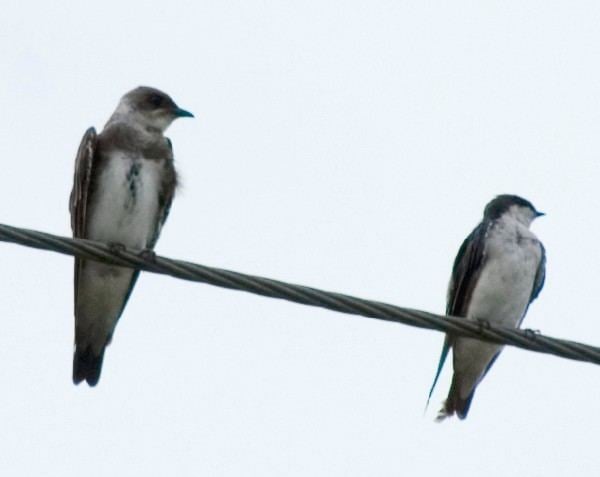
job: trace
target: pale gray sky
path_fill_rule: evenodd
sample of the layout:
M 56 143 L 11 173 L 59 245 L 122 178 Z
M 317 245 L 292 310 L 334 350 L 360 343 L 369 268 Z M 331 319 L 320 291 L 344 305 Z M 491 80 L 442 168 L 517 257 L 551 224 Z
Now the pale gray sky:
M 485 204 L 497 193 L 519 193 L 549 215 L 532 226 L 549 252 L 545 291 L 530 309 L 525 325 L 552 335 L 600 345 L 598 226 L 600 157 L 600 5 L 596 2 L 329 2 L 239 1 L 217 2 L 20 2 L 5 2 L 0 19 L 0 154 L 2 158 L 0 222 L 68 235 L 70 231 L 67 206 L 77 145 L 87 126 L 102 127 L 123 93 L 140 84 L 160 87 L 197 118 L 176 123 L 169 130 L 183 184 L 156 250 L 161 254 L 441 313 L 452 263 L 461 241 L 479 221 Z M 1 243 L 2 283 L 0 350 L 0 467 L 3 475 L 206 475 L 383 476 L 410 475 L 599 475 L 598 442 L 598 367 L 508 348 L 479 388 L 467 420 L 436 424 L 431 421 L 449 386 L 450 369 L 442 376 L 428 415 L 421 414 L 444 338 L 439 334 L 147 274 L 142 275 L 107 352 L 101 382 L 95 390 L 71 384 L 73 327 L 71 258 Z

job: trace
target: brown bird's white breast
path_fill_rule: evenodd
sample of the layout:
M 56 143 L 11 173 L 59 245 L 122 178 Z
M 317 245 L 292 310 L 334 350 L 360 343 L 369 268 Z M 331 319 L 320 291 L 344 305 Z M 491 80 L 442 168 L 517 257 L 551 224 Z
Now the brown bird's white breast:
M 149 160 L 140 156 L 136 157 L 120 152 L 114 152 L 110 157 L 98 180 L 94 201 L 90 205 L 88 224 L 88 235 L 90 239 L 108 242 L 119 243 L 131 248 L 142 249 L 146 247 L 155 232 L 159 210 L 159 193 L 166 160 Z

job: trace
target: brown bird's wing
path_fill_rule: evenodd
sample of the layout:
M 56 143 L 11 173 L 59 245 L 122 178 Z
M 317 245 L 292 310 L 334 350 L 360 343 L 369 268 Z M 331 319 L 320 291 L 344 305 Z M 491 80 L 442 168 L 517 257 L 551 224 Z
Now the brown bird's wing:
M 97 145 L 97 135 L 95 129 L 92 127 L 85 132 L 76 155 L 73 187 L 71 192 L 70 199 L 71 228 L 75 238 L 86 238 L 86 231 L 85 229 L 88 198 L 90 194 L 92 173 Z M 77 302 L 77 296 L 78 276 L 82 260 L 75 257 L 75 302 Z
M 168 217 L 177 185 L 177 175 L 173 163 L 173 151 L 170 139 L 166 138 L 169 153 L 168 158 L 170 162 L 163 176 L 160 193 L 159 194 L 159 212 L 155 229 L 155 232 L 148 245 L 146 248 L 153 249 L 158 239 L 163 226 Z
M 93 186 L 92 179 L 95 165 L 94 163 L 97 158 L 98 138 L 95 130 L 92 126 L 85 132 L 76 155 L 74 178 L 69 204 L 73 237 L 78 238 L 87 238 L 86 223 L 89 201 Z M 95 385 L 99 377 L 102 360 L 102 355 L 98 357 L 94 356 L 89 349 L 82 351 L 78 349 L 77 336 L 77 312 L 79 300 L 79 282 L 84 264 L 84 260 L 76 257 L 74 267 L 74 281 L 75 325 L 76 348 L 74 353 L 73 380 L 76 385 L 85 378 L 90 385 Z
M 84 236 L 85 218 L 93 163 L 97 141 L 96 130 L 92 127 L 85 132 L 76 155 L 75 165 L 74 182 L 70 197 L 70 201 L 71 225 L 74 237 L 81 238 Z

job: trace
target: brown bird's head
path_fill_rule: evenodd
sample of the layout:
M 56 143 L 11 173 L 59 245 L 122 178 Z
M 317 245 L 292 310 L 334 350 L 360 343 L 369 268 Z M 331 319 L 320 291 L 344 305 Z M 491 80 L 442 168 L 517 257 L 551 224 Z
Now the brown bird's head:
M 156 130 L 162 133 L 166 130 L 175 119 L 182 117 L 194 117 L 192 113 L 180 108 L 169 95 L 155 88 L 145 86 L 141 86 L 134 89 L 123 96 L 113 116 L 124 117 L 129 121 L 133 121 L 150 130 Z

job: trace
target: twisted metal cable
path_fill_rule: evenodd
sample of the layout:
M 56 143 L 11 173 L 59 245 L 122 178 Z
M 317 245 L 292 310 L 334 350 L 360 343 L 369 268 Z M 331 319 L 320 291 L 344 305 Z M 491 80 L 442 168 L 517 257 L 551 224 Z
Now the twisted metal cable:
M 86 240 L 69 238 L 0 224 L 0 241 L 11 242 L 26 246 L 137 269 L 217 286 L 329 309 L 343 313 L 357 315 L 474 338 L 500 344 L 505 344 L 541 353 L 552 354 L 563 358 L 600 364 L 600 348 L 576 342 L 550 337 L 531 331 L 496 326 L 484 321 L 475 321 L 449 316 L 442 316 L 423 311 L 400 307 L 380 302 L 358 298 L 342 294 L 206 266 L 159 256 L 147 256 L 127 249 L 119 250 L 103 243 Z

